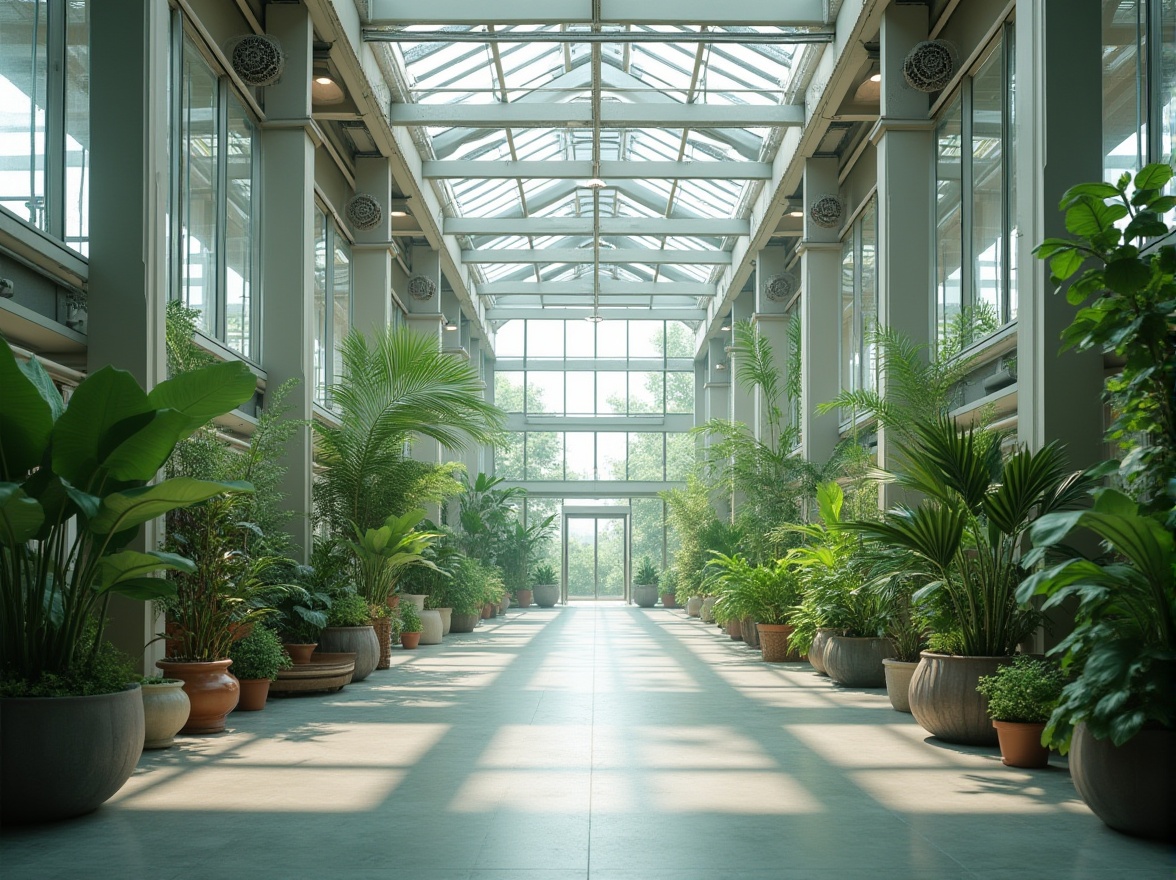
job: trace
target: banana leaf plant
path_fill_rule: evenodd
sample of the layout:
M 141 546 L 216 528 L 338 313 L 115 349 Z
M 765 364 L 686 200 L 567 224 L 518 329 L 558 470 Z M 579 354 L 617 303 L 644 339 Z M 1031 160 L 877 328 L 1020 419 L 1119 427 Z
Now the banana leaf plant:
M 960 429 L 948 415 L 913 426 L 914 441 L 897 444 L 904 469 L 891 475 L 897 484 L 920 493 L 925 499 L 915 507 L 899 505 L 884 514 L 882 522 L 849 522 L 839 525 L 906 554 L 911 576 L 926 579 L 926 585 L 915 593 L 914 601 L 941 601 L 958 630 L 960 653 L 971 656 L 1008 656 L 1037 625 L 1039 614 L 1017 602 L 1017 588 L 1028 572 L 1021 553 L 1028 530 L 1039 516 L 1078 506 L 1089 486 L 1082 472 L 1069 472 L 1063 448 L 1056 442 L 1034 451 L 1022 448 L 1003 458 L 998 434 L 982 429 Z
M 383 605 L 394 590 L 401 572 L 409 566 L 420 565 L 438 570 L 434 563 L 422 555 L 432 543 L 443 536 L 440 532 L 413 531 L 426 516 L 425 509 L 416 509 L 399 516 L 391 514 L 380 528 L 363 530 L 353 523 L 356 541 L 347 542 L 355 555 L 358 591 L 369 603 Z
M 151 482 L 179 442 L 211 419 L 235 408 L 255 393 L 256 378 L 242 362 L 220 363 L 179 376 L 144 392 L 130 373 L 109 367 L 98 370 L 77 386 L 67 403 L 36 359 L 21 364 L 0 338 L 0 522 L 0 675 L 33 685 L 47 675 L 75 678 L 96 662 L 107 605 L 112 594 L 146 601 L 174 594 L 173 586 L 155 574 L 166 570 L 193 571 L 192 561 L 178 554 L 128 549 L 143 524 L 171 511 L 227 493 L 252 492 L 250 483 L 208 481 L 184 477 Z M 88 635 L 96 621 L 97 636 Z

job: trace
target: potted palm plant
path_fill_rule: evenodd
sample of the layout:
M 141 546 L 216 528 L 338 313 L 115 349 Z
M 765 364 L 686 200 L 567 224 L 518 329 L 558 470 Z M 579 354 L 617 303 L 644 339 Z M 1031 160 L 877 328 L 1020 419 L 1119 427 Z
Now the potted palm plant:
M 228 493 L 250 491 L 250 485 L 179 478 L 152 483 L 178 442 L 209 420 L 239 405 L 256 391 L 256 377 L 241 363 L 220 364 L 161 383 L 146 394 L 129 373 L 106 366 L 80 382 L 67 403 L 36 359 L 19 364 L 7 344 L 0 340 L 0 383 L 5 401 L 0 410 L 0 608 L 0 678 L 5 683 L 0 708 L 4 726 L 0 746 L 0 815 L 4 822 L 47 820 L 81 814 L 95 809 L 122 786 L 138 761 L 144 740 L 143 701 L 137 685 L 128 689 L 129 676 L 105 662 L 103 629 L 112 595 L 147 601 L 171 595 L 174 585 L 153 575 L 165 570 L 193 571 L 192 561 L 178 554 L 130 549 L 141 525 L 172 510 Z
M 1001 667 L 993 675 L 980 677 L 977 690 L 988 699 L 988 711 L 998 735 L 1003 763 L 1009 766 L 1025 768 L 1041 768 L 1048 765 L 1049 750 L 1041 741 L 1046 723 L 1060 699 L 1064 681 L 1061 671 L 1054 663 L 1019 655 L 1009 664 Z
M 497 559 L 503 571 L 504 581 L 508 590 L 513 588 L 520 607 L 528 607 L 531 603 L 531 572 L 555 531 L 555 516 L 552 515 L 529 524 L 525 524 L 517 519 L 507 527 Z
M 788 647 L 792 633 L 791 615 L 800 595 L 800 586 L 796 574 L 787 564 L 776 562 L 763 566 L 754 566 L 741 556 L 713 551 L 705 589 L 715 594 L 713 612 L 716 619 L 755 619 L 759 638 L 762 659 L 767 662 L 783 662 L 799 659 Z
M 659 573 L 648 556 L 644 556 L 634 574 L 633 594 L 635 603 L 640 607 L 649 608 L 656 606 L 658 598 Z
M 553 608 L 559 599 L 559 589 L 558 576 L 554 568 L 546 563 L 537 567 L 532 574 L 534 601 L 540 608 Z
M 279 671 L 293 665 L 276 632 L 266 625 L 255 625 L 248 635 L 234 643 L 229 650 L 233 673 L 240 683 L 240 698 L 235 709 L 241 711 L 258 711 L 263 709 L 267 700 L 271 681 L 276 679 Z

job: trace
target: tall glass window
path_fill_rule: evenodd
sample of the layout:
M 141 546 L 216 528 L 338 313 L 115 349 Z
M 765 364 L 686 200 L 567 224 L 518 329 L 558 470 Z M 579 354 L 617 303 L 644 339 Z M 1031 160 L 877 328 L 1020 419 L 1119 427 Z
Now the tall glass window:
M 314 400 L 322 405 L 329 405 L 329 386 L 339 380 L 342 373 L 342 342 L 350 331 L 352 323 L 353 285 L 351 245 L 324 211 L 316 209 L 313 223 L 315 260 L 314 283 Z
M 1007 27 L 943 111 L 936 127 L 936 287 L 938 343 L 956 352 L 1017 317 L 1014 291 L 1015 277 L 1010 256 L 1015 233 L 1012 224 L 1015 177 L 1012 159 L 1014 71 L 1013 28 Z
M 84 254 L 88 253 L 89 110 L 89 0 L 0 0 L 0 206 L 18 219 L 37 228 Z
M 842 246 L 841 307 L 841 387 L 848 391 L 871 390 L 876 387 L 876 360 L 874 347 L 870 340 L 877 317 L 876 293 L 877 285 L 876 244 L 876 201 L 872 197 L 848 232 Z
M 256 235 L 260 218 L 256 203 L 259 166 L 255 141 L 257 129 L 255 122 L 231 90 L 228 79 L 217 74 L 192 38 L 183 32 L 182 19 L 177 15 L 174 25 L 180 40 L 180 58 L 174 115 L 173 142 L 179 145 L 175 161 L 176 181 L 172 196 L 174 291 L 190 307 L 199 311 L 198 328 L 207 336 L 220 341 L 244 358 L 259 360 L 256 336 L 256 294 L 260 272 Z

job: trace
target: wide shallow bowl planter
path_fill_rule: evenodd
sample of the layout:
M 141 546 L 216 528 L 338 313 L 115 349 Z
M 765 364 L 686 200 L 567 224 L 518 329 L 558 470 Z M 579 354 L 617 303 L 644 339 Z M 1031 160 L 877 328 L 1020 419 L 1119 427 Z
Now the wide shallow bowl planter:
M 0 699 L 0 819 L 4 824 L 62 819 L 91 812 L 113 796 L 130 777 L 143 751 L 145 733 L 143 701 L 138 684 L 118 693 L 93 696 Z
M 303 665 L 311 662 L 311 657 L 317 647 L 317 643 L 284 643 L 283 645 L 290 657 L 292 662 L 296 665 Z
M 427 594 L 400 594 L 403 601 L 414 605 L 418 611 L 423 611 L 425 602 L 427 598 Z
M 700 611 L 700 619 L 706 623 L 714 623 L 713 607 L 717 601 L 717 597 L 711 596 L 707 596 L 703 601 Z
M 895 651 L 889 639 L 874 637 L 851 637 L 834 635 L 830 638 L 823 657 L 823 663 L 828 674 L 834 682 L 848 687 L 879 688 L 886 686 L 883 660 Z
M 177 679 L 153 684 L 143 684 L 141 688 L 144 711 L 144 749 L 161 749 L 168 748 L 174 744 L 174 736 L 187 722 L 190 710 L 190 701 L 183 689 L 183 682 Z
M 1157 840 L 1176 841 L 1176 729 L 1146 728 L 1121 746 L 1116 746 L 1109 740 L 1094 739 L 1084 724 L 1078 724 L 1074 733 L 1069 759 L 1071 775 L 1078 793 L 1094 813 L 1108 826 L 1123 833 Z
M 416 649 L 421 641 L 421 631 L 415 632 L 403 632 L 399 635 L 403 649 Z
M 392 620 L 389 616 L 381 618 L 372 618 L 371 625 L 375 634 L 379 648 L 379 657 L 376 669 L 389 669 L 391 664 L 391 644 Z
M 356 654 L 356 662 L 352 682 L 362 681 L 378 667 L 380 659 L 380 644 L 374 628 L 370 625 L 355 627 L 327 627 L 321 633 L 318 645 L 322 653 L 345 653 L 352 652 Z
M 1013 722 L 993 720 L 992 725 L 996 729 L 1003 763 L 1007 766 L 1031 769 L 1039 769 L 1048 766 L 1049 749 L 1041 744 L 1041 737 L 1046 723 Z
M 544 585 L 535 585 L 533 592 L 533 597 L 535 602 L 539 607 L 546 608 L 551 608 L 555 606 L 559 597 L 559 588 L 557 584 L 548 584 Z
M 918 723 L 931 734 L 947 742 L 969 745 L 998 745 L 998 737 L 990 722 L 987 699 L 976 690 L 980 676 L 994 675 L 998 668 L 1010 662 L 1010 657 L 973 657 L 936 654 L 924 651 L 911 681 L 909 693 L 911 711 Z
M 638 584 L 633 586 L 633 598 L 636 605 L 643 608 L 651 608 L 657 605 L 658 597 L 658 589 L 656 584 Z
M 785 662 L 795 661 L 800 658 L 789 649 L 789 641 L 795 628 L 788 624 L 770 624 L 758 623 L 757 627 L 762 659 L 767 662 Z
M 700 596 L 693 596 L 688 599 L 685 607 L 688 617 L 699 617 L 703 603 L 703 598 Z
M 353 652 L 339 653 L 328 653 L 316 652 L 309 663 L 279 670 L 277 680 L 271 683 L 270 693 L 283 695 L 317 693 L 338 691 L 352 680 L 356 656 Z
M 271 684 L 271 679 L 239 679 L 240 691 L 240 698 L 234 711 L 259 711 L 265 708 Z
M 454 611 L 451 617 L 451 632 L 456 634 L 469 633 L 473 632 L 478 623 L 480 616 L 478 612 L 465 613 Z
M 661 593 L 661 599 L 663 606 L 668 609 L 672 609 L 677 608 L 676 595 L 675 593 Z
M 447 635 L 451 632 L 452 620 L 452 608 L 438 608 L 437 611 L 441 617 L 442 625 L 442 636 Z
M 824 662 L 824 657 L 829 639 L 838 631 L 831 628 L 819 628 L 812 642 L 806 658 L 819 674 L 828 675 Z
M 740 641 L 743 639 L 741 622 L 740 619 L 734 619 L 727 621 L 724 630 L 732 641 Z
M 443 625 L 439 612 L 433 608 L 420 613 L 421 627 L 419 644 L 424 645 L 436 645 L 442 643 L 443 635 Z
M 529 589 L 517 589 L 516 594 L 517 604 L 520 609 L 526 608 L 530 606 L 533 598 L 532 591 Z
M 191 710 L 187 722 L 180 732 L 187 734 L 205 734 L 222 732 L 225 728 L 226 717 L 238 703 L 240 689 L 237 679 L 227 671 L 233 661 L 227 659 L 210 662 L 184 662 L 164 660 L 157 661 L 156 666 L 163 671 L 165 677 L 179 679 L 184 682 L 183 688 L 191 703 Z
M 757 625 L 753 617 L 746 617 L 741 619 L 740 625 L 744 643 L 750 648 L 759 649 L 760 645 Z
M 885 680 L 888 696 L 895 711 L 911 713 L 909 697 L 910 682 L 918 663 L 914 661 L 903 661 L 892 658 L 886 658 L 882 660 L 885 671 Z

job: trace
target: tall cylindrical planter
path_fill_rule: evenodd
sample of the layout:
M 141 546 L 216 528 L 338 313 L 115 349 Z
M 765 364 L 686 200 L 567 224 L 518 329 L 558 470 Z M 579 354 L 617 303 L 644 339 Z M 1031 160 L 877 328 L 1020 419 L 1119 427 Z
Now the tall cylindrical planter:
M 790 650 L 789 642 L 794 630 L 793 625 L 768 624 L 758 623 L 757 627 L 762 659 L 767 662 L 788 662 L 798 660 L 798 656 Z
M 946 655 L 922 652 L 920 661 L 912 678 L 909 693 L 911 711 L 918 723 L 931 734 L 947 742 L 969 745 L 998 745 L 998 736 L 989 719 L 987 698 L 976 691 L 979 677 L 993 675 L 999 667 L 1011 661 L 1010 657 L 975 657 Z
M 144 706 L 144 750 L 168 748 L 174 744 L 174 736 L 186 724 L 190 710 L 190 701 L 183 689 L 183 682 L 178 679 L 150 684 L 142 684 L 141 689 Z
M 897 711 L 907 713 L 911 712 L 909 697 L 910 683 L 918 663 L 909 661 L 903 661 L 892 658 L 887 658 L 882 661 L 885 671 L 885 678 L 887 693 L 893 708 Z
M 374 628 L 370 625 L 354 627 L 328 627 L 323 630 L 319 639 L 319 650 L 324 653 L 356 653 L 355 670 L 351 682 L 362 681 L 379 666 L 381 652 L 380 643 Z
M 192 703 L 188 721 L 180 732 L 188 734 L 205 734 L 222 732 L 225 728 L 227 716 L 238 703 L 240 690 L 237 679 L 228 672 L 233 661 L 227 659 L 210 662 L 183 662 L 163 660 L 157 661 L 156 666 L 161 669 L 166 677 L 179 679 L 184 682 L 184 690 Z
M 375 634 L 379 648 L 379 657 L 376 669 L 389 669 L 391 664 L 391 646 L 392 620 L 389 616 L 388 617 L 372 618 L 371 625 Z
M 117 693 L 75 697 L 0 698 L 0 819 L 4 824 L 62 819 L 91 812 L 115 794 L 130 777 L 142 753 L 145 736 L 144 702 L 137 684 Z
M 1074 734 L 1070 754 L 1070 771 L 1077 791 L 1093 812 L 1109 827 L 1127 834 L 1159 840 L 1176 841 L 1176 730 L 1163 728 L 1145 728 L 1121 746 L 1116 746 L 1109 740 L 1094 739 L 1084 724 L 1078 724 Z
M 447 635 L 451 632 L 452 620 L 452 608 L 440 608 L 435 610 L 437 610 L 441 617 L 442 623 L 442 636 Z
M 699 617 L 703 603 L 703 598 L 700 596 L 693 596 L 688 599 L 685 607 L 688 617 Z
M 420 617 L 422 625 L 420 643 L 422 645 L 434 645 L 441 644 L 443 636 L 443 627 L 440 613 L 434 608 L 421 612 Z
M 824 662 L 824 656 L 830 637 L 838 631 L 831 628 L 819 628 L 812 642 L 807 655 L 808 661 L 819 674 L 828 675 Z
M 472 633 L 477 625 L 481 615 L 477 612 L 466 613 L 454 611 L 451 617 L 451 632 L 457 634 Z
M 874 637 L 851 637 L 835 635 L 830 638 L 823 657 L 823 663 L 828 674 L 834 682 L 848 687 L 879 688 L 886 686 L 883 659 L 894 652 L 890 639 Z

